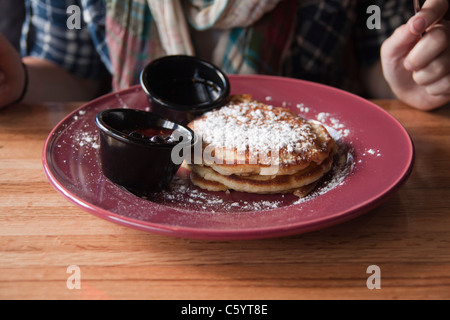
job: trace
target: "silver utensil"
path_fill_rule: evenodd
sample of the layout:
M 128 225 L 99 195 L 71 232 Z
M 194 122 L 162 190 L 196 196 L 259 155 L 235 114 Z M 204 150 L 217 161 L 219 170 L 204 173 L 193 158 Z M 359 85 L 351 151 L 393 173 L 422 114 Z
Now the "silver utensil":
M 413 0 L 414 7 L 415 13 L 416 14 L 420 11 L 421 7 L 419 0 Z
M 421 9 L 421 5 L 419 1 L 420 0 L 413 0 L 414 10 L 416 15 Z M 423 37 L 425 33 L 423 33 L 419 36 Z

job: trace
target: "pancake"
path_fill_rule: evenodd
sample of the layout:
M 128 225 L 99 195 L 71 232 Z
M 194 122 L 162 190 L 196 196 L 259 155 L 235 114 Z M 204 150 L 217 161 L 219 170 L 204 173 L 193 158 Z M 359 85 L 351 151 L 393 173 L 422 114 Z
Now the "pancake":
M 223 175 L 217 172 L 209 166 L 192 165 L 191 168 L 192 172 L 202 178 L 208 181 L 220 183 L 220 187 L 222 190 L 224 185 L 227 189 L 244 192 L 264 194 L 282 193 L 288 191 L 298 189 L 314 183 L 322 178 L 331 168 L 333 162 L 333 158 L 329 157 L 319 165 L 312 163 L 309 167 L 291 175 L 280 175 L 268 176 L 254 175 L 246 176 L 234 174 L 230 175 Z
M 195 164 L 201 164 L 210 166 L 217 172 L 224 175 L 239 174 L 256 175 L 290 175 L 306 168 L 312 163 L 320 164 L 328 157 L 334 145 L 334 141 L 326 129 L 319 123 L 306 120 L 288 109 L 279 107 L 274 107 L 252 100 L 250 95 L 233 95 L 225 106 L 207 113 L 187 125 L 200 136 L 202 143 L 202 151 L 194 160 Z
M 210 191 L 214 191 L 218 192 L 223 191 L 229 191 L 230 189 L 226 186 L 220 183 L 215 181 L 207 180 L 196 173 L 195 172 L 191 172 L 190 178 L 193 184 L 203 189 Z M 307 196 L 317 186 L 318 182 L 315 182 L 308 185 L 295 189 L 285 190 L 278 193 L 291 193 L 301 198 Z
M 316 186 L 318 181 L 331 169 L 334 155 L 337 149 L 336 144 L 324 126 L 316 122 L 304 119 L 288 109 L 270 106 L 260 102 L 252 100 L 250 95 L 233 95 L 225 106 L 206 113 L 187 125 L 197 134 L 201 142 L 201 153 L 195 152 L 194 162 L 189 164 L 192 183 L 204 189 L 212 191 L 223 191 L 232 190 L 260 194 L 293 193 L 300 197 L 307 195 Z

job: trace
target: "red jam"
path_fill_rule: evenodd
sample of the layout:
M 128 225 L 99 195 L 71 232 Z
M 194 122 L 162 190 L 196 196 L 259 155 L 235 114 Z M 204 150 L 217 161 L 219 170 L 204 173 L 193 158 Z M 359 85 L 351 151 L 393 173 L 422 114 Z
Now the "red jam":
M 127 136 L 141 139 L 146 140 L 152 143 L 159 144 L 173 144 L 177 142 L 172 135 L 173 131 L 172 129 L 160 128 L 135 128 L 137 129 L 124 131 Z

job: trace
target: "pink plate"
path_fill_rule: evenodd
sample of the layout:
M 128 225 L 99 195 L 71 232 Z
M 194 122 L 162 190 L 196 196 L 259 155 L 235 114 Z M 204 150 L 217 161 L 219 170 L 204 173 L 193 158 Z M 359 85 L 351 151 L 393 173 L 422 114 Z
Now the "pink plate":
M 294 79 L 264 76 L 242 76 L 230 75 L 231 94 L 251 93 L 253 98 L 275 106 L 284 106 L 307 118 L 319 121 L 326 125 L 338 141 L 339 153 L 334 168 L 315 192 L 301 201 L 293 195 L 259 195 L 236 192 L 225 193 L 204 191 L 190 184 L 185 171 L 181 168 L 168 190 L 145 199 L 136 196 L 111 182 L 103 176 L 99 159 L 99 133 L 94 121 L 95 115 L 101 110 L 120 107 L 151 110 L 144 93 L 138 86 L 116 93 L 105 95 L 77 109 L 60 122 L 50 133 L 43 150 L 43 162 L 46 175 L 56 190 L 80 207 L 97 216 L 122 225 L 154 233 L 186 238 L 222 240 L 253 239 L 285 236 L 307 232 L 337 224 L 367 212 L 384 201 L 395 192 L 408 177 L 412 169 L 414 154 L 413 144 L 408 134 L 399 122 L 381 108 L 361 98 L 343 91 L 314 83 Z

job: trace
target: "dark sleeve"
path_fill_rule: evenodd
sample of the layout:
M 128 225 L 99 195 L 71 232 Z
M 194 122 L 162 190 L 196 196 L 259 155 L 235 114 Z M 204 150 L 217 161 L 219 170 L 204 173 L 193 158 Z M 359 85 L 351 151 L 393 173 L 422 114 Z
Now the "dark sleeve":
M 0 31 L 10 42 L 18 51 L 20 47 L 19 47 L 21 31 L 25 16 L 25 10 L 23 1 L 11 0 L 0 0 Z
M 412 2 L 411 0 L 359 0 L 357 7 L 357 26 L 355 34 L 355 45 L 357 58 L 361 66 L 369 66 L 376 62 L 380 59 L 380 48 L 382 44 L 398 27 L 407 22 L 414 13 Z M 380 10 L 380 24 L 379 28 L 370 29 L 368 26 L 368 20 L 374 12 L 367 12 L 370 6 L 377 6 Z

